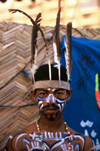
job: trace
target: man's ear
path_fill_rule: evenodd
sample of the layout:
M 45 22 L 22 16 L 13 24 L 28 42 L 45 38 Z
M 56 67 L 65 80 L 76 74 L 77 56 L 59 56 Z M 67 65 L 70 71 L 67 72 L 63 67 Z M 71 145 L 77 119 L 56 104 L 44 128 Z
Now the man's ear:
M 36 91 L 35 90 L 31 90 L 31 94 L 34 101 L 37 102 L 36 93 Z
M 69 89 L 67 93 L 67 97 L 66 101 L 69 101 L 71 97 L 72 93 L 73 90 L 71 88 L 70 91 Z

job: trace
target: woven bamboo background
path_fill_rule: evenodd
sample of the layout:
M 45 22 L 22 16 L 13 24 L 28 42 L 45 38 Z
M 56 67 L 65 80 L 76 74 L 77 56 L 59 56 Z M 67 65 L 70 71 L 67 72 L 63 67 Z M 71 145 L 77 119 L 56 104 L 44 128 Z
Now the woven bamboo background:
M 0 91 L 0 105 L 14 106 L 18 106 L 30 104 L 34 102 L 32 99 L 30 92 L 28 95 L 28 93 L 31 87 L 31 80 L 25 77 L 25 75 L 21 72 L 5 86 L 6 81 L 7 82 L 13 77 L 20 71 L 21 71 L 26 64 L 28 64 L 27 65 L 25 69 L 26 71 L 30 72 L 30 70 L 31 64 L 27 62 L 29 62 L 31 57 L 30 58 L 31 52 L 31 36 L 32 26 L 30 25 L 22 24 L 11 22 L 0 22 L 0 87 L 4 86 L 1 90 Z M 37 105 L 33 105 L 35 106 L 29 106 L 18 108 L 20 107 L 0 107 L 0 151 L 4 148 L 6 142 L 9 135 L 22 129 L 30 124 L 36 120 L 38 116 L 38 109 Z M 85 28 L 86 29 L 83 28 L 79 29 L 74 29 L 72 30 L 72 34 L 73 36 L 82 37 L 82 35 L 85 37 L 93 39 L 100 39 L 100 28 L 95 29 Z M 39 65 L 46 62 L 45 55 L 45 49 L 43 48 L 44 44 L 40 34 L 39 32 L 38 43 L 38 57 L 37 61 L 38 65 Z M 53 33 L 54 29 L 55 28 L 51 27 L 45 26 L 47 27 L 42 27 L 43 30 L 45 35 L 48 33 Z M 51 62 L 53 62 L 52 40 L 48 42 L 49 51 L 50 59 L 51 57 Z M 61 36 L 66 33 L 66 30 L 64 26 L 61 26 L 60 33 Z M 24 99 L 25 97 L 26 95 L 26 99 Z

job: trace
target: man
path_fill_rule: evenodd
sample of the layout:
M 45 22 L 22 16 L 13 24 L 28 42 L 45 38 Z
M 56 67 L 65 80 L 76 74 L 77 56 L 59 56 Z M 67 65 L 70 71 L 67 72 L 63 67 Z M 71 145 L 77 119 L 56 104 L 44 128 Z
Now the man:
M 61 80 L 59 81 L 58 69 L 55 65 L 51 64 L 51 75 L 52 79 L 50 82 L 49 77 L 49 68 L 48 64 L 40 66 L 35 75 L 35 82 L 33 86 L 32 94 L 34 101 L 38 101 L 39 113 L 40 114 L 38 119 L 37 122 L 32 124 L 23 130 L 9 137 L 7 144 L 5 148 L 5 151 L 42 151 L 46 150 L 49 151 L 94 151 L 94 145 L 91 139 L 88 137 L 76 132 L 69 127 L 63 120 L 63 110 L 67 100 L 68 102 L 70 98 L 72 93 L 72 89 L 68 90 L 67 76 L 65 67 L 61 66 L 60 70 L 61 72 Z
M 45 38 L 41 29 L 40 28 L 40 20 L 41 15 L 39 14 L 36 19 L 34 24 L 34 20 L 33 22 L 34 26 L 33 25 L 32 36 L 32 65 L 33 87 L 32 94 L 34 101 L 38 101 L 39 112 L 39 116 L 36 123 L 34 123 L 27 127 L 23 130 L 15 134 L 10 136 L 6 145 L 5 150 L 6 151 L 94 151 L 94 145 L 92 140 L 88 137 L 78 133 L 73 130 L 68 126 L 67 127 L 67 123 L 63 121 L 63 110 L 67 100 L 68 102 L 70 98 L 72 93 L 72 90 L 69 85 L 70 83 L 70 79 L 69 79 L 71 68 L 71 54 L 69 54 L 66 60 L 67 69 L 59 64 L 59 60 L 61 56 L 59 38 L 59 26 L 60 16 L 60 12 L 59 10 L 57 17 L 56 25 L 55 30 L 55 35 L 54 39 L 55 47 L 55 55 L 57 49 L 57 54 L 58 58 L 56 58 L 58 64 L 50 64 L 50 62 L 48 54 L 47 44 Z M 48 60 L 48 64 L 43 65 L 39 67 L 35 74 L 35 70 L 36 56 L 35 49 L 37 49 L 37 32 L 39 29 L 41 33 L 45 43 L 47 60 Z M 12 9 L 11 11 L 15 12 L 18 11 L 26 15 L 27 14 L 19 10 L 16 10 Z M 71 39 L 71 34 L 69 34 L 70 39 L 67 43 L 72 40 Z M 68 48 L 69 49 L 71 49 L 71 41 Z M 68 25 L 71 27 L 71 24 Z

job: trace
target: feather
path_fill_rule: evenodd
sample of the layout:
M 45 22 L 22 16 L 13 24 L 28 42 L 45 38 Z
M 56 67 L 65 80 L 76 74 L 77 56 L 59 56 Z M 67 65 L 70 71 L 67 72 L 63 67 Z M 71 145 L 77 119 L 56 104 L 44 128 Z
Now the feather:
M 31 20 L 32 24 L 38 28 L 39 31 L 40 29 L 41 35 L 45 43 L 46 48 L 47 46 L 46 40 L 43 33 L 43 32 L 40 27 L 41 26 L 38 26 L 36 22 L 26 13 L 25 12 L 18 9 L 8 9 L 10 13 L 11 12 L 14 13 L 19 12 L 23 14 L 29 18 Z M 39 18 L 39 16 L 36 17 Z M 38 13 L 38 15 L 39 15 L 39 14 Z
M 54 39 L 53 43 L 54 55 L 54 62 L 58 64 L 58 61 L 57 50 L 55 39 Z
M 72 51 L 71 53 L 72 47 L 72 24 L 70 21 L 67 25 L 67 31 L 66 35 L 67 39 L 67 49 L 66 47 L 67 52 L 68 64 L 67 62 L 68 68 L 67 66 L 68 70 L 68 80 L 70 80 L 70 75 L 72 67 Z
M 56 23 L 55 32 L 55 43 L 56 41 L 57 52 L 58 60 L 60 60 L 61 56 L 61 49 L 59 35 L 59 31 L 60 17 L 60 13 L 61 9 L 60 9 L 57 15 Z
M 38 14 L 37 17 L 36 17 L 35 22 L 37 24 L 37 26 L 33 26 L 33 28 L 32 28 L 32 38 L 31 38 L 31 54 L 32 54 L 32 62 L 31 63 L 32 64 L 32 76 L 33 76 L 33 81 L 35 82 L 35 77 L 34 77 L 34 74 L 35 74 L 36 57 L 37 57 L 37 32 L 38 32 L 39 28 L 38 28 L 40 26 L 40 21 L 41 21 L 41 13 Z M 38 26 L 38 27 L 37 26 Z
M 60 13 L 61 9 L 59 9 L 57 16 L 56 22 L 55 33 L 55 37 L 53 42 L 54 52 L 54 59 L 56 62 L 57 64 L 58 62 L 58 69 L 59 81 L 60 79 L 60 65 L 61 51 L 61 46 L 59 36 L 59 31 L 60 17 Z
M 65 39 L 64 38 L 64 43 L 66 50 L 66 52 L 64 53 L 66 65 L 67 74 L 68 78 L 68 82 L 69 80 L 69 73 L 68 75 L 69 71 L 69 63 L 68 50 L 67 43 Z
M 11 12 L 14 13 L 19 12 L 23 14 L 29 18 L 31 20 L 32 24 L 33 24 L 38 27 L 35 21 L 26 13 L 25 12 L 18 9 L 8 9 L 10 13 Z
M 31 47 L 32 61 L 32 63 L 36 63 L 37 51 L 37 44 L 36 46 L 37 40 L 37 33 L 39 29 L 39 28 L 36 27 L 39 26 L 40 26 L 41 17 L 41 13 L 39 13 L 36 18 L 35 22 L 37 25 L 38 26 L 33 26 L 32 30 L 32 34 Z
M 34 26 L 33 30 L 32 28 L 32 41 L 34 41 L 34 44 L 32 44 L 32 51 L 31 49 L 32 53 L 32 64 L 35 60 L 34 56 L 35 54 L 35 49 L 36 45 L 35 44 L 36 42 L 37 32 L 34 31 L 34 27 L 36 29 L 36 31 L 39 30 L 44 41 L 46 50 L 46 55 L 48 60 L 49 70 L 49 77 L 51 81 L 51 69 L 50 60 L 48 54 L 48 50 L 47 43 L 42 30 L 39 25 L 41 25 L 39 23 L 41 20 L 40 16 L 41 18 L 41 14 L 38 14 L 35 21 L 27 14 L 25 12 L 18 9 L 9 9 L 9 12 L 16 13 L 17 11 L 27 16 L 31 21 Z M 34 63 L 32 66 L 33 70 L 35 69 Z

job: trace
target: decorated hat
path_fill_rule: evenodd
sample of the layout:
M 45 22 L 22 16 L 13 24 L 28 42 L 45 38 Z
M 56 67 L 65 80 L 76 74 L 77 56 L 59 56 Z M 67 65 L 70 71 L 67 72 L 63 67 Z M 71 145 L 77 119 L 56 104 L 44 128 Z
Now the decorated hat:
M 32 29 L 31 48 L 31 69 L 33 85 L 33 89 L 44 88 L 60 88 L 68 90 L 70 89 L 70 74 L 72 66 L 72 60 L 71 49 L 72 41 L 71 43 L 71 38 L 72 30 L 71 32 L 72 27 L 72 23 L 70 21 L 67 25 L 66 32 L 67 41 L 68 42 L 64 41 L 64 44 L 66 48 L 65 58 L 66 62 L 66 67 L 64 67 L 60 64 L 61 52 L 61 44 L 59 32 L 60 28 L 60 12 L 61 10 L 58 11 L 56 22 L 55 30 L 52 39 L 53 37 L 53 47 L 52 49 L 54 53 L 54 61 L 52 65 L 48 52 L 47 36 L 45 36 L 40 26 L 41 17 L 41 13 L 38 14 L 35 20 L 35 21 L 27 14 L 24 12 L 18 9 L 10 9 L 9 11 L 13 13 L 17 12 L 17 11 L 24 14 L 25 15 L 30 19 L 33 25 Z M 37 67 L 37 57 L 38 47 L 37 43 L 38 31 L 40 31 L 42 37 L 44 42 L 45 47 L 45 51 L 47 62 L 47 64 L 39 65 L 41 66 Z

